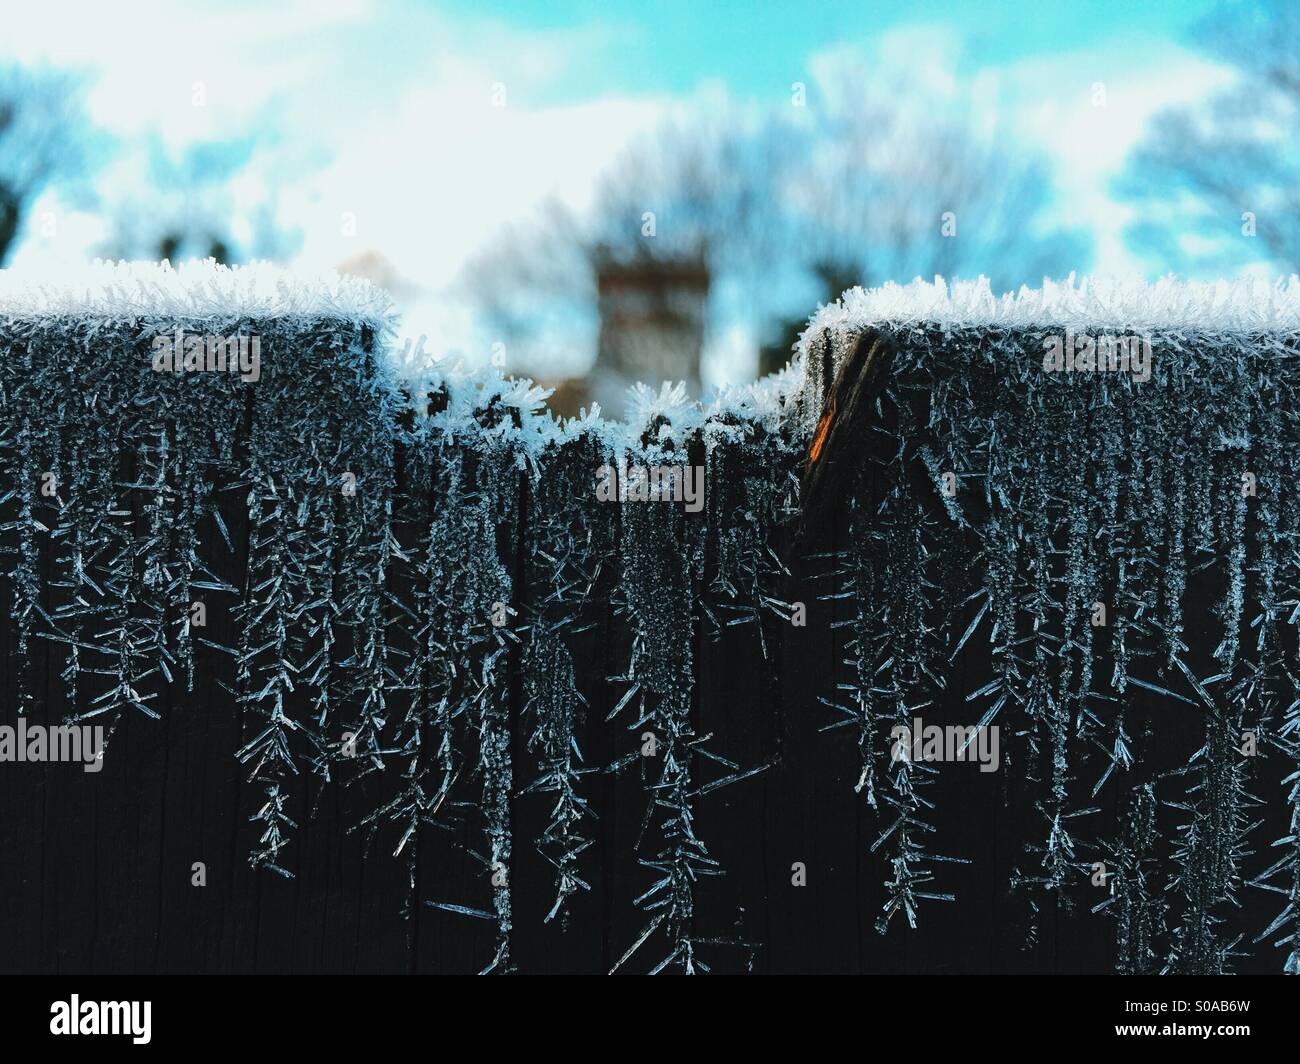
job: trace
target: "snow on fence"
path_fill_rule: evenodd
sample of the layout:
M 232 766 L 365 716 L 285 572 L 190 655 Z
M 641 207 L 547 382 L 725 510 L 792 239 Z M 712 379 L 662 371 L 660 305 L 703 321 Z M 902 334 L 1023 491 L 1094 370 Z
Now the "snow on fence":
M 160 818 L 226 817 L 219 864 L 234 885 L 233 850 L 306 891 L 331 874 L 309 865 L 344 832 L 363 840 L 366 868 L 393 855 L 407 952 L 449 967 L 551 969 L 567 929 L 574 967 L 632 970 L 791 967 L 1014 967 L 1008 935 L 1043 968 L 1213 972 L 1270 965 L 1263 944 L 1283 947 L 1287 971 L 1300 968 L 1300 737 L 1297 285 L 1113 287 L 1072 282 L 997 300 L 983 284 L 855 290 L 814 317 L 790 370 L 700 405 L 673 389 L 640 390 L 630 421 L 553 420 L 529 383 L 401 362 L 384 296 L 359 280 L 299 283 L 269 269 L 103 267 L 80 287 L 0 282 L 0 527 L 6 594 L 4 688 L 15 713 L 34 723 L 103 726 L 105 783 L 42 776 L 43 801 L 114 785 L 102 817 L 117 824 L 148 755 L 204 768 Z M 45 957 L 46 940 L 11 927 L 6 955 Z M 31 829 L 8 846 L 20 862 L 45 851 L 44 833 Z M 176 953 L 154 965 L 209 963 L 217 947 Z M 929 744 L 934 725 L 966 728 L 957 747 Z M 918 963 L 896 939 L 906 924 L 923 945 Z M 34 800 L 4 776 L 6 808 Z M 248 965 L 247 951 L 224 944 L 229 965 Z M 884 937 L 858 941 L 864 918 Z M 161 751 L 141 731 L 162 727 Z

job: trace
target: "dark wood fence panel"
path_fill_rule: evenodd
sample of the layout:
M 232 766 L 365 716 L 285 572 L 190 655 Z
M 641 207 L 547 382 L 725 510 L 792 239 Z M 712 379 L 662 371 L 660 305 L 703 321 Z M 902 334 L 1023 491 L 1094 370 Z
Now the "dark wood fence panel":
M 1290 830 L 1284 776 L 1295 769 L 1284 694 L 1296 660 L 1295 625 L 1277 613 L 1295 594 L 1294 416 L 1267 426 L 1267 402 L 1295 384 L 1273 369 L 1242 414 L 1254 437 L 1245 457 L 1188 434 L 1189 454 L 1207 447 L 1216 508 L 1244 461 L 1258 470 L 1266 504 L 1212 518 L 1218 537 L 1187 567 L 1178 658 L 1204 683 L 1224 656 L 1222 610 L 1234 563 L 1244 570 L 1240 656 L 1208 710 L 1176 668 L 1156 667 L 1161 588 L 1146 615 L 1132 606 L 1139 555 L 1173 567 L 1166 529 L 1146 544 L 1099 543 L 1108 465 L 1092 449 L 1080 457 L 1083 509 L 1070 510 L 1068 453 L 1092 424 L 1154 447 L 1156 422 L 1205 398 L 1171 377 L 1110 413 L 1098 392 L 1027 397 L 1019 369 L 995 385 L 953 367 L 972 350 L 1032 349 L 1032 336 L 963 341 L 945 364 L 942 336 L 887 335 L 896 356 L 860 432 L 838 431 L 828 524 L 800 533 L 798 505 L 810 420 L 793 386 L 750 408 L 660 411 L 621 445 L 607 428 L 554 430 L 509 383 L 475 393 L 446 382 L 414 397 L 384 390 L 374 330 L 327 322 L 262 323 L 266 385 L 206 398 L 166 391 L 156 408 L 135 401 L 162 386 L 144 372 L 151 326 L 135 321 L 102 338 L 117 368 L 92 361 L 77 329 L 13 334 L 4 390 L 0 678 L 8 724 L 103 723 L 113 728 L 101 772 L 66 763 L 0 762 L 0 968 L 17 972 L 479 972 L 493 961 L 526 973 L 610 972 L 651 925 L 655 930 L 618 970 L 647 971 L 672 953 L 674 932 L 644 900 L 662 873 L 648 865 L 685 812 L 706 856 L 669 860 L 670 872 L 713 867 L 675 894 L 695 960 L 716 971 L 957 973 L 1113 971 L 1134 948 L 1092 878 L 1094 862 L 1114 862 L 1145 787 L 1156 795 L 1154 852 L 1119 877 L 1134 899 L 1161 896 L 1147 968 L 1195 966 L 1184 930 L 1198 916 L 1239 955 L 1204 961 L 1237 971 L 1278 971 L 1280 931 L 1252 945 L 1275 915 L 1274 897 L 1247 884 L 1278 856 L 1267 845 Z M 924 790 L 925 850 L 969 863 L 929 862 L 934 877 L 912 929 L 901 912 L 876 931 L 891 894 L 892 709 L 875 709 L 866 750 L 832 704 L 861 694 L 863 654 L 935 644 L 941 688 L 918 678 L 915 712 L 934 722 L 973 724 L 986 705 L 969 697 L 1004 676 L 1006 636 L 991 636 L 990 525 L 1019 523 L 1012 611 L 1020 645 L 1031 646 L 1035 497 L 1049 533 L 1041 579 L 1054 647 L 1042 675 L 1065 691 L 1068 713 L 1005 712 L 998 772 L 968 761 L 940 764 Z M 157 719 L 128 705 L 88 718 L 115 681 L 93 648 L 114 630 L 104 611 L 83 616 L 84 673 L 69 687 L 70 632 L 80 598 L 107 612 L 112 588 L 83 586 L 67 566 L 78 492 L 107 491 L 131 589 L 126 615 L 160 636 L 171 678 L 152 670 L 137 690 Z M 698 514 L 672 503 L 596 501 L 597 470 L 623 446 L 635 461 L 704 468 L 708 505 Z M 570 866 L 584 882 L 554 918 L 559 846 L 544 843 L 558 795 L 529 788 L 563 750 L 573 749 L 582 846 Z M 189 687 L 179 647 L 178 591 L 147 578 L 155 541 L 170 580 L 190 537 L 209 590 Z M 1083 536 L 1113 622 L 1091 633 L 1092 689 L 1071 696 L 1085 631 L 1061 603 Z M 996 435 L 1038 416 L 1051 485 L 1016 467 L 1002 504 L 983 490 Z M 1251 853 L 1186 840 L 1188 802 L 1204 812 L 1220 784 L 1234 803 L 1250 797 Z M 1133 765 L 1097 784 L 1109 761 L 1118 623 L 1138 652 L 1122 702 Z M 1146 516 L 1164 521 L 1172 490 L 1197 490 L 1163 455 L 1124 465 L 1121 509 L 1158 481 L 1164 501 Z M 567 692 L 563 662 L 572 664 L 573 741 L 543 749 L 529 691 Z M 1073 856 L 1060 884 L 1039 884 L 1052 808 L 1069 808 Z M 1249 762 L 1202 749 L 1220 716 L 1259 731 L 1264 752 Z M 269 709 L 272 623 L 284 624 L 292 684 L 277 718 Z M 235 758 L 268 727 L 283 727 L 292 758 L 277 768 Z M 1218 854 L 1214 895 L 1179 894 L 1178 876 Z M 286 843 L 268 851 L 264 807 L 275 786 L 284 797 Z M 1070 759 L 1067 804 L 1051 806 L 1056 723 Z M 55 468 L 72 482 L 66 497 L 44 497 L 30 474 Z M 87 378 L 121 405 L 71 412 Z M 416 788 L 425 802 L 399 855 L 406 815 L 393 801 Z M 1250 622 L 1270 609 L 1277 642 L 1256 655 Z M 952 467 L 962 475 L 956 516 L 934 475 Z M 1273 669 L 1267 690 L 1231 688 L 1249 668 Z M 534 656 L 550 646 L 561 664 L 544 685 Z M 878 808 L 854 788 L 873 765 Z M 505 588 L 506 623 L 492 624 L 493 588 Z M 1261 550 L 1276 555 L 1272 589 L 1260 582 Z M 94 578 L 112 574 L 108 551 L 87 564 Z M 43 359 L 65 360 L 57 387 L 40 368 Z M 911 550 L 926 579 L 901 583 Z M 952 427 L 963 410 L 987 418 L 987 426 Z M 882 690 L 897 664 L 870 660 Z M 198 476 L 206 510 L 184 509 Z M 358 473 L 356 497 L 340 491 L 340 473 Z M 157 441 L 193 448 L 191 466 Z M 276 573 L 295 589 L 276 605 Z

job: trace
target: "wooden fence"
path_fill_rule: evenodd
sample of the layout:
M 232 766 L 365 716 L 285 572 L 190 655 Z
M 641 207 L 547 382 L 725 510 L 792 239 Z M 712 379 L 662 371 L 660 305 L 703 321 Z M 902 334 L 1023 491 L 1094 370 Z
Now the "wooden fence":
M 1156 331 L 1151 379 L 1045 374 L 1041 328 L 814 327 L 795 369 L 704 409 L 670 392 L 649 395 L 630 425 L 550 421 L 526 384 L 493 378 L 398 377 L 389 366 L 383 321 L 329 314 L 250 316 L 14 317 L 0 324 L 1 686 L 8 726 L 100 725 L 108 740 L 101 765 L 0 760 L 0 968 L 56 972 L 617 971 L 893 972 L 1278 971 L 1295 947 L 1298 845 L 1294 838 L 1299 514 L 1295 352 L 1290 335 Z M 261 374 L 154 371 L 155 339 L 188 335 L 260 338 Z M 901 757 L 892 729 L 921 723 L 998 729 L 996 771 L 980 771 L 978 734 L 959 761 Z M 638 471 L 703 471 L 704 506 L 642 498 Z

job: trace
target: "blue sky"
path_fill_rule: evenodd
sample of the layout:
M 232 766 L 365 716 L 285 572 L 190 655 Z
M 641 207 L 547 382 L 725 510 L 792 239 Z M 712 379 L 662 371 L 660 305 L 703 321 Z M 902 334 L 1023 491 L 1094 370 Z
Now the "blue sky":
M 552 89 L 556 99 L 579 99 L 594 92 L 689 93 L 705 80 L 721 79 L 736 92 L 758 96 L 783 89 L 794 68 L 830 46 L 868 41 L 891 29 L 909 25 L 940 25 L 961 36 L 968 44 L 972 61 L 1002 65 L 1033 56 L 1067 53 L 1143 36 L 1178 38 L 1192 21 L 1212 8 L 1214 0 L 1094 0 L 1012 2 L 993 0 L 915 0 L 911 2 L 808 0 L 657 0 L 653 4 L 628 0 L 452 0 L 440 7 L 468 23 L 488 17 L 524 30 L 541 33 L 604 27 L 609 47 L 596 62 L 583 64 Z
M 1111 188 L 1128 152 L 1160 108 L 1202 100 L 1232 77 L 1195 47 L 1188 31 L 1212 0 L 1035 0 L 1031 2 L 724 2 L 720 0 L 441 0 L 292 0 L 282 1 L 126 0 L 109 6 L 80 0 L 43 0 L 8 13 L 0 58 L 84 69 L 91 77 L 91 114 L 126 145 L 110 172 L 117 187 L 128 187 L 139 160 L 129 145 L 155 131 L 173 146 L 260 130 L 265 141 L 232 195 L 247 207 L 274 190 L 284 221 L 303 235 L 294 263 L 306 269 L 335 266 L 365 252 L 382 253 L 408 285 L 408 330 L 429 333 L 431 346 L 483 354 L 493 341 L 455 293 L 461 267 L 504 223 L 529 218 L 552 195 L 581 209 L 597 176 L 622 147 L 683 111 L 788 101 L 792 82 L 812 81 L 820 64 L 846 51 L 942 94 L 981 93 L 1006 126 L 1047 154 L 1059 190 L 1062 215 L 1094 232 L 1096 271 L 1143 272 L 1122 234 L 1132 211 Z M 63 220 L 54 237 L 33 231 L 18 250 L 16 265 L 54 262 L 91 253 L 103 230 L 95 214 L 51 201 Z M 705 375 L 718 382 L 748 373 L 744 351 L 751 337 L 712 340 Z M 1107 85 L 1107 107 L 1094 107 L 1090 94 L 1097 81 Z M 506 89 L 508 106 L 491 105 L 496 86 Z M 203 85 L 204 105 L 195 106 L 195 85 Z

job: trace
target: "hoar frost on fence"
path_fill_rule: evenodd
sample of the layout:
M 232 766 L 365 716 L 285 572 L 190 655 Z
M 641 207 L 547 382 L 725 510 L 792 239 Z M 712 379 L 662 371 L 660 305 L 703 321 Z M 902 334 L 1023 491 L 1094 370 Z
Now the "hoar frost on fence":
M 859 604 L 848 664 L 854 676 L 838 706 L 866 745 L 882 719 L 907 718 L 942 686 L 960 648 L 982 639 L 993 654 L 993 680 L 965 695 L 981 726 L 1001 725 L 1022 741 L 1003 748 L 1035 787 L 1042 828 L 1012 883 L 1036 910 L 1045 891 L 1062 895 L 1098 860 L 1113 888 L 1095 908 L 1114 920 L 1118 971 L 1225 972 L 1243 937 L 1225 926 L 1242 889 L 1267 889 L 1281 898 L 1275 921 L 1249 934 L 1287 949 L 1285 970 L 1300 972 L 1300 692 L 1296 633 L 1300 614 L 1300 282 L 1126 285 L 1070 281 L 997 299 L 984 284 L 921 284 L 852 291 L 814 317 L 803 339 L 806 431 L 837 392 L 836 372 L 863 343 L 881 341 L 892 350 L 891 381 L 860 449 L 892 470 L 884 485 L 854 496 L 850 547 L 838 555 L 839 577 Z M 865 754 L 865 800 L 889 812 L 878 844 L 892 849 L 895 874 L 884 919 L 930 895 L 935 855 L 919 843 L 929 831 L 921 765 L 897 765 L 882 789 Z M 1063 334 L 1140 333 L 1153 351 L 1149 381 L 1122 373 L 1053 373 L 1042 360 Z M 1144 767 L 1136 741 L 1147 724 L 1132 711 L 1137 694 L 1183 706 L 1203 719 L 1204 743 L 1184 766 Z M 1119 786 L 1127 811 L 1115 838 L 1097 838 L 1095 798 L 1106 785 Z M 1259 840 L 1260 806 L 1290 805 L 1288 833 Z M 1206 615 L 1184 616 L 1193 578 L 1213 605 Z M 1189 634 L 1216 631 L 1209 660 L 1188 655 Z M 948 564 L 953 554 L 978 563 L 968 575 Z M 1110 673 L 1099 674 L 1098 641 L 1104 637 Z M 1172 874 L 1158 878 L 1158 845 Z M 1161 839 L 1157 821 L 1174 824 L 1172 839 Z
M 1110 286 L 1073 281 L 995 299 L 985 283 L 855 290 L 814 316 L 789 370 L 698 404 L 675 388 L 639 389 L 626 424 L 591 414 L 560 423 L 528 382 L 402 361 L 384 295 L 352 278 L 303 283 L 269 268 L 102 266 L 76 286 L 0 278 L 0 511 L 20 714 L 42 711 L 28 656 L 35 639 L 59 648 L 68 718 L 106 724 L 110 738 L 129 717 L 157 718 L 194 689 L 197 647 L 229 662 L 228 698 L 245 713 L 239 761 L 256 788 L 254 864 L 290 876 L 304 775 L 331 784 L 398 778 L 356 827 L 386 840 L 409 871 L 407 907 L 426 903 L 496 927 L 488 971 L 511 970 L 512 853 L 535 846 L 554 871 L 548 922 L 583 903 L 590 879 L 594 780 L 607 773 L 641 773 L 645 787 L 643 925 L 614 968 L 708 971 L 712 950 L 762 948 L 731 930 L 701 927 L 696 905 L 702 879 L 723 873 L 696 818 L 708 795 L 771 767 L 729 758 L 727 735 L 699 734 L 695 666 L 700 640 L 746 625 L 756 662 L 770 662 L 791 615 L 793 552 L 810 555 L 847 656 L 811 723 L 851 733 L 861 756 L 857 786 L 891 870 L 879 926 L 917 922 L 927 902 L 951 900 L 943 870 L 963 857 L 927 794 L 939 767 L 890 757 L 888 736 L 946 689 L 960 656 L 990 655 L 993 679 L 964 694 L 974 723 L 1003 728 L 1003 758 L 1041 822 L 1010 884 L 1033 914 L 1104 862 L 1113 888 L 1095 909 L 1113 923 L 1118 971 L 1221 972 L 1252 939 L 1284 947 L 1286 971 L 1300 971 L 1300 518 L 1296 284 Z M 890 364 L 859 423 L 833 433 L 832 523 L 795 539 L 810 442 L 850 382 L 839 375 L 863 343 L 881 343 Z M 1138 332 L 1151 342 L 1150 378 L 1046 371 L 1043 341 L 1065 333 Z M 192 336 L 260 336 L 261 375 L 153 372 L 150 341 L 181 327 Z M 596 471 L 617 465 L 704 467 L 705 509 L 597 501 Z M 1177 768 L 1146 762 L 1140 698 L 1175 702 L 1204 721 L 1204 746 Z M 591 721 L 574 642 L 613 616 L 626 635 L 605 678 L 620 692 L 607 721 Z M 477 898 L 419 898 L 416 865 L 454 845 L 469 826 L 484 888 Z M 1243 939 L 1229 918 L 1243 889 L 1277 894 L 1277 919 Z M 599 764 L 580 742 L 593 726 L 626 730 L 625 755 Z M 196 620 L 195 603 L 236 617 L 234 642 L 216 642 Z M 546 827 L 534 838 L 516 838 L 513 808 L 544 802 Z M 1290 833 L 1260 839 L 1258 807 L 1289 807 Z M 1188 653 L 1189 632 L 1212 624 L 1217 634 L 1209 660 Z M 1124 810 L 1107 835 L 1095 804 L 1106 787 Z M 1212 611 L 1185 617 L 1191 585 L 1211 588 Z
M 576 736 L 586 708 L 575 682 L 569 636 L 594 622 L 593 599 L 606 595 L 633 634 L 617 716 L 628 730 L 652 732 L 657 748 L 647 779 L 645 929 L 621 964 L 659 937 L 666 945 L 653 967 L 707 971 L 692 917 L 697 879 L 721 872 L 694 826 L 698 798 L 752 772 L 714 751 L 692 724 L 691 646 L 699 630 L 781 607 L 762 585 L 778 561 L 768 545 L 771 530 L 793 507 L 795 449 L 780 428 L 791 377 L 736 391 L 705 412 L 674 388 L 638 391 L 639 415 L 627 426 L 591 415 L 562 425 L 541 408 L 545 393 L 524 382 L 400 362 L 383 294 L 351 278 L 301 284 L 270 268 L 99 266 L 81 289 L 38 288 L 7 277 L 0 301 L 6 362 L 0 373 L 0 444 L 15 548 L 6 559 L 20 671 L 32 639 L 50 639 L 66 653 L 63 696 L 74 718 L 107 722 L 109 741 L 129 714 L 157 718 L 172 692 L 193 692 L 196 644 L 231 659 L 230 695 L 245 711 L 245 743 L 235 754 L 263 795 L 248 813 L 260 832 L 251 862 L 288 877 L 300 774 L 349 783 L 400 764 L 400 786 L 357 826 L 392 833 L 395 855 L 409 865 L 410 903 L 415 905 L 417 849 L 442 841 L 437 828 L 476 824 L 485 898 L 422 900 L 497 925 L 497 947 L 485 970 L 510 969 L 512 847 L 535 844 L 555 869 L 553 919 L 586 888 L 590 775 L 634 766 L 588 764 Z M 726 461 L 751 470 L 711 497 L 707 515 L 668 506 L 624 509 L 595 502 L 595 471 L 604 464 L 681 465 L 689 452 L 713 472 Z M 153 338 L 182 331 L 190 336 L 259 336 L 262 366 L 256 383 L 228 373 L 155 373 L 150 355 Z M 536 793 L 552 806 L 546 830 L 536 839 L 513 838 L 511 804 Z M 238 643 L 223 646 L 192 621 L 194 604 L 235 614 Z M 718 555 L 706 608 L 702 560 L 707 535 Z M 529 765 L 513 763 L 511 727 L 526 730 Z M 36 690 L 21 674 L 19 713 L 32 711 Z M 40 573 L 38 536 L 53 550 L 51 576 Z M 522 713 L 512 715 L 514 678 L 522 677 Z M 778 462 L 788 470 L 775 485 L 767 478 Z M 715 932 L 703 945 L 730 944 Z

